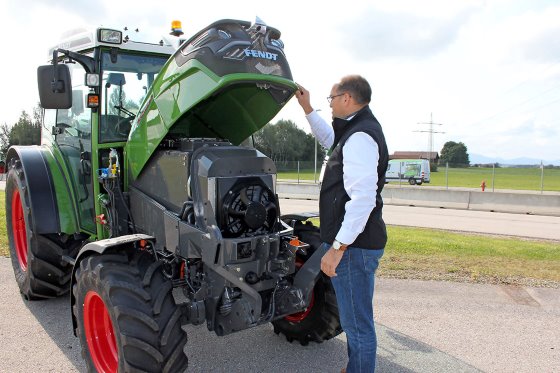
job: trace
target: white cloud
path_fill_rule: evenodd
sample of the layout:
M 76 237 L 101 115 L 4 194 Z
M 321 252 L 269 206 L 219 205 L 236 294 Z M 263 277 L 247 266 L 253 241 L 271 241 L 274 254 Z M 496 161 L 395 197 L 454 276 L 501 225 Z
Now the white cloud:
M 447 140 L 463 141 L 473 153 L 499 157 L 530 157 L 554 160 L 560 158 L 557 148 L 560 138 L 560 106 L 555 100 L 560 99 L 560 43 L 558 39 L 560 8 L 554 1 L 528 2 L 523 0 L 461 1 L 431 0 L 397 0 L 378 2 L 347 0 L 343 6 L 291 0 L 278 3 L 235 2 L 218 0 L 211 3 L 170 0 L 163 6 L 158 2 L 138 4 L 132 1 L 33 1 L 24 7 L 14 0 L 0 2 L 0 33 L 5 52 L 0 62 L 4 89 L 0 90 L 0 123 L 14 123 L 23 109 L 29 112 L 38 100 L 35 77 L 37 66 L 45 62 L 47 49 L 56 42 L 63 31 L 78 26 L 95 25 L 139 27 L 143 31 L 160 35 L 168 32 L 170 20 L 182 19 L 184 32 L 188 36 L 218 19 L 229 18 L 252 21 L 256 15 L 281 30 L 287 56 L 295 80 L 310 89 L 313 103 L 325 117 L 331 116 L 326 98 L 333 83 L 346 74 L 358 73 L 366 77 L 373 86 L 372 108 L 384 127 L 390 150 L 425 150 L 428 143 L 427 134 L 413 131 L 429 129 L 427 125 L 417 123 L 429 121 L 431 112 L 435 122 L 445 124 L 435 129 L 446 134 L 434 134 L 434 149 L 439 150 Z M 307 130 L 307 124 L 296 101 L 292 100 L 275 119 L 291 119 Z
M 443 51 L 455 41 L 460 30 L 468 21 L 477 8 L 469 6 L 440 18 L 430 15 L 410 13 L 409 9 L 398 12 L 394 11 L 388 12 L 372 7 L 363 12 L 358 13 L 343 23 L 338 35 L 338 43 L 347 48 L 347 52 L 351 54 L 358 59 L 428 57 Z

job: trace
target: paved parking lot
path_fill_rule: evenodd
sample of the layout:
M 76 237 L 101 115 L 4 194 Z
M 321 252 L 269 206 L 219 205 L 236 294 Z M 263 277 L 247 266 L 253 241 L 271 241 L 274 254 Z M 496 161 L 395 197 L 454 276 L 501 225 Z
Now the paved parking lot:
M 560 360 L 560 289 L 525 288 L 470 284 L 384 279 L 377 279 L 375 308 L 379 344 L 378 351 L 379 365 L 377 371 L 382 373 L 437 372 L 557 372 Z M 39 302 L 26 302 L 20 297 L 13 275 L 9 258 L 0 258 L 0 372 L 85 372 L 78 341 L 72 334 L 68 297 Z M 283 337 L 274 334 L 270 325 L 265 325 L 223 337 L 218 337 L 203 326 L 189 328 L 189 339 L 186 349 L 190 361 L 189 372 L 339 372 L 346 362 L 345 334 L 321 344 L 312 343 L 305 347 L 295 343 L 290 344 Z
M 560 289 L 554 289 L 389 279 L 377 279 L 375 304 L 378 339 L 378 372 L 560 372 Z M 58 372 L 85 371 L 78 341 L 72 334 L 68 297 L 38 302 L 26 302 L 20 296 L 14 278 L 9 258 L 0 257 L 0 366 L 0 372 Z M 269 324 L 224 337 L 218 337 L 204 327 L 189 327 L 189 341 L 186 347 L 190 372 L 339 372 L 346 362 L 346 352 L 344 334 L 328 342 L 306 346 L 288 343 L 283 337 L 274 334 Z M 522 215 L 508 217 L 516 222 L 527 218 Z M 559 222 L 552 218 L 544 223 L 555 225 Z M 459 217 L 445 221 L 459 221 Z M 507 226 L 505 219 L 499 226 Z

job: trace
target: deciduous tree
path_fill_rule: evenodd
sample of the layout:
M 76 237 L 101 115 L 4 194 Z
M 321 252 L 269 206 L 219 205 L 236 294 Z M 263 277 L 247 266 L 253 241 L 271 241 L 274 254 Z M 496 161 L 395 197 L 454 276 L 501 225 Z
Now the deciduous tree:
M 298 128 L 294 122 L 290 120 L 280 120 L 274 124 L 269 124 L 259 131 L 254 135 L 255 147 L 278 163 L 292 161 L 313 161 L 315 154 L 315 140 L 313 136 Z M 317 149 L 317 156 L 320 162 L 324 156 L 324 151 L 320 145 Z
M 442 149 L 440 154 L 440 158 L 439 163 L 445 165 L 447 162 L 450 166 L 457 167 L 468 167 L 470 163 L 466 145 L 461 142 L 448 141 L 444 145 Z
M 26 111 L 22 111 L 21 115 L 16 123 L 10 127 L 5 122 L 0 128 L 0 149 L 3 159 L 9 147 L 13 145 L 39 145 L 41 140 L 41 120 L 42 110 L 38 104 L 33 110 L 33 118 Z

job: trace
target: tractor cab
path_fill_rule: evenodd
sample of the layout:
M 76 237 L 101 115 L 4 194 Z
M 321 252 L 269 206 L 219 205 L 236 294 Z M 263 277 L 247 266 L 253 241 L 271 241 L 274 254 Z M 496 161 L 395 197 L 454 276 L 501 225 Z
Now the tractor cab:
M 39 94 L 43 112 L 41 146 L 11 146 L 7 155 L 6 209 L 8 238 L 16 281 L 24 297 L 30 300 L 61 296 L 69 291 L 74 331 L 79 338 L 88 371 L 184 371 L 188 363 L 186 354 L 187 326 L 203 324 L 220 336 L 272 322 L 275 331 L 304 345 L 330 339 L 342 332 L 331 280 L 320 273 L 320 261 L 328 247 L 321 245 L 319 229 L 306 221 L 311 215 L 281 217 L 274 161 L 244 142 L 277 115 L 296 90 L 278 30 L 257 19 L 254 23 L 226 19 L 211 24 L 187 40 L 141 39 L 139 30 L 98 28 L 92 31 L 79 30 L 69 33 L 59 45 L 51 49 L 51 64 L 38 69 Z M 173 24 L 172 34 L 181 35 L 181 25 Z
M 67 201 L 71 209 L 59 212 L 62 230 L 73 230 L 103 236 L 105 230 L 100 226 L 102 212 L 98 201 L 93 197 L 104 193 L 97 181 L 98 170 L 108 161 L 110 149 L 120 149 L 121 153 L 141 104 L 151 88 L 157 76 L 169 58 L 175 51 L 179 42 L 162 38 L 147 39 L 139 30 L 98 28 L 92 30 L 80 29 L 66 33 L 60 43 L 50 50 L 51 64 L 38 67 L 38 80 L 41 105 L 45 109 L 41 142 L 61 166 L 62 173 L 69 181 L 66 186 L 54 185 L 58 198 Z M 54 177 L 55 184 L 59 179 Z
M 93 197 L 104 193 L 103 187 L 96 181 L 101 171 L 109 165 L 111 149 L 115 149 L 119 158 L 124 188 L 137 178 L 158 147 L 180 138 L 214 138 L 238 145 L 269 122 L 287 102 L 296 89 L 284 53 L 279 31 L 259 21 L 253 24 L 244 21 L 222 20 L 210 25 L 187 40 L 172 43 L 166 40 L 138 41 L 139 31 L 98 28 L 92 31 L 79 30 L 69 34 L 58 46 L 51 49 L 52 64 L 38 69 L 40 99 L 45 111 L 44 128 L 41 142 L 52 148 L 54 156 L 67 164 L 72 183 L 70 192 L 74 198 L 79 228 L 102 237 L 106 236 L 102 215 L 106 215 L 103 199 L 95 201 Z

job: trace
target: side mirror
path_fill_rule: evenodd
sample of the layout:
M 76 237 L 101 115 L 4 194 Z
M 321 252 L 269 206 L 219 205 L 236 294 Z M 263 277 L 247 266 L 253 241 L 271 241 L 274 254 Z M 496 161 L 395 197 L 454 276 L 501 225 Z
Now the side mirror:
M 40 101 L 43 108 L 48 109 L 67 109 L 72 107 L 72 89 L 70 72 L 68 66 L 61 64 L 55 65 L 38 66 L 37 75 Z

